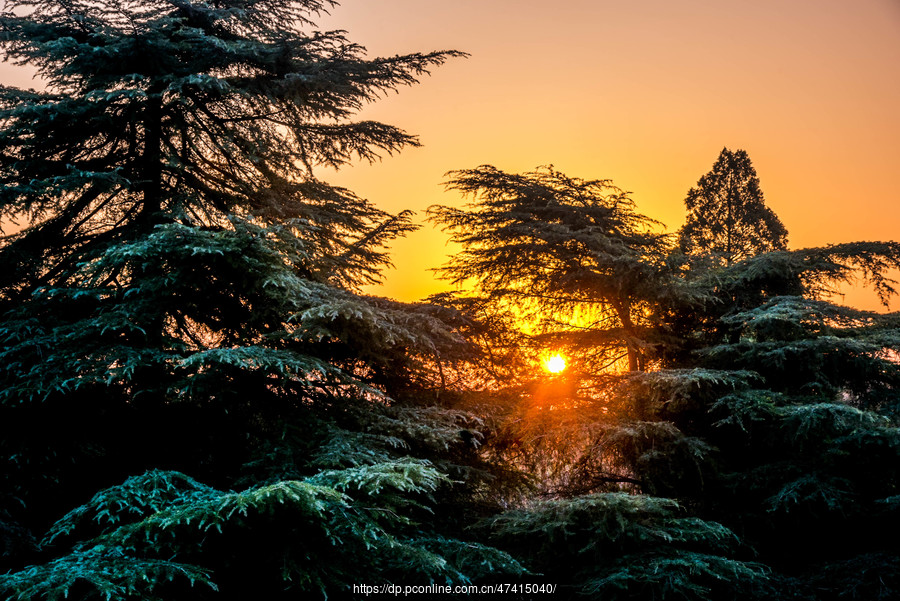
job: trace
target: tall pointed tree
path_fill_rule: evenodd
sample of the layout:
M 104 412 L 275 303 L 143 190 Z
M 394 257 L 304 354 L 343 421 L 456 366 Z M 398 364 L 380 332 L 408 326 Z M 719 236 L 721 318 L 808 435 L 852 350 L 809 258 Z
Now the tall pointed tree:
M 688 214 L 684 225 L 679 232 L 680 245 L 685 254 L 708 257 L 718 264 L 728 265 L 763 252 L 785 249 L 787 244 L 787 231 L 774 212 L 765 205 L 757 174 L 746 151 L 723 148 L 711 171 L 702 177 L 694 188 L 689 191 L 685 201 Z

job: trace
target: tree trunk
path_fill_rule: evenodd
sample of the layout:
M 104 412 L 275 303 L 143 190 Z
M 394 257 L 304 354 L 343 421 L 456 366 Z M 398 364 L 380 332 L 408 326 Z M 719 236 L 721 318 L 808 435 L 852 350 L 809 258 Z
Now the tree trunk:
M 726 231 L 726 265 L 729 266 L 732 264 L 732 239 L 734 224 L 734 209 L 733 178 L 730 172 L 727 176 L 726 194 L 727 196 L 726 208 L 727 206 Z
M 640 349 L 636 343 L 637 338 L 635 328 L 630 316 L 630 303 L 614 303 L 612 305 L 619 318 L 626 336 L 625 340 L 629 366 L 629 371 L 644 371 L 644 362 L 641 354 Z
M 159 222 L 159 214 L 162 209 L 162 100 L 163 87 L 158 84 L 152 84 L 147 90 L 147 103 L 144 116 L 144 146 L 140 164 L 143 198 L 140 220 L 151 227 Z

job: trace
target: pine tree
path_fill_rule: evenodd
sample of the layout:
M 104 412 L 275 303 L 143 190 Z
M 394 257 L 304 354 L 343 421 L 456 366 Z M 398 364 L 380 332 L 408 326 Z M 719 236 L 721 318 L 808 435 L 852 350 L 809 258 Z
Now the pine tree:
M 786 249 L 787 231 L 775 213 L 765 205 L 758 177 L 746 151 L 723 148 L 711 171 L 701 178 L 685 199 L 687 218 L 679 233 L 681 250 L 689 255 L 705 257 L 717 263 L 731 264 L 763 252 Z
M 647 371 L 619 371 L 579 358 L 569 370 L 539 386 L 523 387 L 486 444 L 492 453 L 547 479 L 551 485 L 540 487 L 544 495 L 485 522 L 483 539 L 515 554 L 528 568 L 570 585 L 568 592 L 617 599 L 891 599 L 900 592 L 900 550 L 893 535 L 897 522 L 900 452 L 898 401 L 900 340 L 897 315 L 860 311 L 828 302 L 840 285 L 861 275 L 886 303 L 897 293 L 892 271 L 900 268 L 900 243 L 861 242 L 792 251 L 769 250 L 733 263 L 699 262 L 683 265 L 674 247 L 668 262 L 646 252 L 642 237 L 622 238 L 614 220 L 587 228 L 580 209 L 554 202 L 555 189 L 528 198 L 506 193 L 506 181 L 529 182 L 533 174 L 514 176 L 494 172 L 496 186 L 474 179 L 485 195 L 471 207 L 438 210 L 439 220 L 450 225 L 465 249 L 449 266 L 457 278 L 475 277 L 498 307 L 527 295 L 553 296 L 559 310 L 576 313 L 580 303 L 607 301 L 603 286 L 593 299 L 587 287 L 571 292 L 592 279 L 561 276 L 591 272 L 601 254 L 582 240 L 616 240 L 616 255 L 637 274 L 648 316 L 642 338 L 653 341 L 654 361 Z M 581 327 L 559 328 L 542 342 L 568 340 L 576 357 L 605 356 L 609 340 Z M 483 167 L 476 174 L 487 179 L 493 174 Z
M 430 404 L 440 386 L 437 365 L 469 353 L 448 310 L 432 305 L 406 305 L 359 294 L 359 286 L 377 281 L 388 260 L 384 244 L 412 228 L 409 214 L 389 215 L 351 192 L 318 180 L 313 169 L 393 152 L 418 142 L 394 126 L 351 119 L 363 104 L 408 83 L 459 53 L 443 52 L 371 59 L 339 32 L 316 32 L 311 19 L 333 3 L 319 0 L 193 3 L 149 0 L 129 3 L 52 1 L 11 3 L 0 19 L 6 58 L 37 68 L 47 90 L 0 89 L 0 218 L 26 226 L 2 239 L 0 254 L 0 452 L 3 458 L 0 521 L 5 575 L 0 586 L 11 598 L 195 598 L 277 598 L 302 592 L 341 594 L 354 583 L 380 581 L 466 581 L 488 571 L 520 573 L 519 564 L 501 552 L 446 536 L 457 531 L 426 512 L 459 487 L 478 485 L 466 465 L 479 462 L 471 438 L 480 436 L 470 415 Z
M 900 244 L 868 242 L 763 254 L 702 277 L 712 299 L 693 324 L 688 330 L 690 353 L 680 355 L 675 364 L 690 371 L 659 372 L 656 383 L 640 395 L 651 399 L 658 418 L 672 422 L 682 432 L 705 442 L 711 450 L 702 488 L 678 487 L 671 494 L 690 499 L 708 515 L 732 527 L 758 550 L 759 558 L 774 569 L 777 596 L 816 599 L 863 598 L 887 599 L 898 594 L 900 550 L 888 532 L 898 519 L 892 501 L 900 484 L 897 408 L 898 366 L 894 359 L 899 343 L 896 314 L 878 314 L 835 305 L 824 298 L 857 271 L 877 289 L 885 301 L 896 292 L 889 273 L 900 265 Z M 716 374 L 711 386 L 671 388 L 690 374 Z
M 464 210 L 437 205 L 429 210 L 431 218 L 453 234 L 451 240 L 463 245 L 463 251 L 452 258 L 443 271 L 455 284 L 473 280 L 481 293 L 488 297 L 515 302 L 518 308 L 562 321 L 575 318 L 574 307 L 589 315 L 594 324 L 584 329 L 584 336 L 593 339 L 597 362 L 609 363 L 625 357 L 631 370 L 643 369 L 651 352 L 646 340 L 647 308 L 652 305 L 666 277 L 665 258 L 669 238 L 653 229 L 660 224 L 634 211 L 634 204 L 629 195 L 606 180 L 584 180 L 567 176 L 551 168 L 524 174 L 508 174 L 488 165 L 476 169 L 452 172 L 446 186 L 474 199 Z
M 565 348 L 571 362 L 565 374 L 542 380 L 522 370 L 491 405 L 496 424 L 485 444 L 488 453 L 533 477 L 538 494 L 550 501 L 526 497 L 521 506 L 482 524 L 483 540 L 514 554 L 529 568 L 565 585 L 566 598 L 593 595 L 605 598 L 736 598 L 767 590 L 767 568 L 754 564 L 734 533 L 721 524 L 689 514 L 677 501 L 635 492 L 668 495 L 674 484 L 691 477 L 707 464 L 708 445 L 655 418 L 652 411 L 630 398 L 631 385 L 656 363 L 666 308 L 676 302 L 698 301 L 667 261 L 670 238 L 656 230 L 657 223 L 636 212 L 630 197 L 607 180 L 585 181 L 548 169 L 517 175 L 486 166 L 450 174 L 449 186 L 476 198 L 464 208 L 433 207 L 431 217 L 446 227 L 463 247 L 443 271 L 457 283 L 475 281 L 478 301 L 499 313 L 515 308 L 549 316 L 544 331 L 525 343 L 533 349 L 541 344 Z M 625 356 L 629 358 L 627 371 L 616 370 Z M 699 466 L 684 466 L 683 461 L 694 458 Z

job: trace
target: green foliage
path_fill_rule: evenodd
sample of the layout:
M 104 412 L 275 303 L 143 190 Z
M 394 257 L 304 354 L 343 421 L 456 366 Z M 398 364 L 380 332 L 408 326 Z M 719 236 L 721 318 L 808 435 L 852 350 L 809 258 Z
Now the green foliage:
M 891 358 L 890 350 L 897 347 L 896 315 L 871 313 L 795 296 L 787 297 L 775 296 L 754 308 L 722 317 L 721 322 L 728 331 L 727 343 L 712 345 L 699 351 L 713 364 L 722 366 L 740 364 L 759 373 L 778 389 L 806 394 L 850 395 L 857 404 L 873 408 L 888 408 L 895 403 L 898 380 L 898 366 Z
M 107 530 L 123 520 L 132 521 L 154 514 L 173 504 L 180 503 L 189 504 L 194 500 L 198 500 L 215 493 L 214 489 L 204 485 L 181 473 L 153 470 L 142 475 L 128 478 L 123 484 L 99 492 L 87 503 L 78 507 L 56 522 L 47 534 L 46 542 L 51 543 L 58 537 L 70 535 L 76 527 L 93 522 Z
M 757 591 L 766 589 L 766 570 L 759 564 L 738 561 L 708 554 L 686 552 L 674 557 L 647 555 L 632 557 L 605 576 L 589 581 L 584 588 L 585 593 L 598 595 L 610 599 L 729 599 L 752 598 Z
M 634 408 L 637 418 L 676 416 L 692 411 L 708 409 L 710 404 L 727 392 L 746 388 L 759 377 L 756 373 L 744 370 L 715 370 L 704 368 L 692 368 L 688 369 L 663 369 L 651 372 L 630 374 L 621 384 L 620 394 L 629 400 L 629 405 Z
M 524 570 L 507 554 L 486 546 L 442 537 L 416 537 L 417 527 L 408 510 L 417 506 L 407 498 L 410 493 L 434 493 L 448 478 L 423 462 L 410 460 L 320 473 L 304 481 L 283 481 L 238 492 L 225 492 L 201 484 L 180 473 L 152 471 L 96 494 L 90 502 L 77 508 L 53 525 L 45 545 L 78 538 L 70 553 L 45 565 L 32 567 L 6 576 L 2 586 L 15 598 L 61 599 L 88 583 L 94 592 L 78 593 L 111 599 L 180 597 L 189 592 L 174 579 L 203 583 L 215 590 L 220 582 L 222 590 L 286 590 L 336 596 L 358 582 L 390 581 L 391 577 L 412 581 L 469 582 L 473 576 L 488 574 L 521 574 Z M 256 582 L 241 583 L 247 565 L 257 566 Z M 283 581 L 273 588 L 266 577 Z M 158 588 L 167 591 L 155 597 Z
M 865 600 L 886 601 L 897 597 L 900 592 L 900 560 L 895 556 L 876 553 L 868 553 L 842 561 L 834 562 L 819 566 L 817 572 L 811 577 L 812 585 L 818 592 L 819 598 L 826 600 L 859 601 Z
M 819 508 L 826 511 L 839 511 L 853 501 L 853 496 L 850 492 L 852 485 L 849 481 L 832 478 L 823 479 L 815 474 L 808 474 L 801 477 L 787 484 L 774 495 L 767 500 L 767 504 L 770 511 L 779 511 L 790 512 L 793 507 L 801 507 L 806 511 L 815 511 Z
M 722 396 L 709 408 L 710 416 L 721 418 L 711 424 L 715 427 L 732 429 L 738 429 L 745 435 L 749 435 L 756 424 L 764 424 L 778 416 L 778 407 L 782 401 L 780 394 L 764 390 L 748 390 Z
M 348 190 L 323 183 L 313 171 L 395 152 L 418 141 L 395 126 L 353 119 L 356 110 L 461 53 L 450 51 L 370 59 L 341 32 L 317 32 L 312 20 L 334 3 L 316 0 L 241 2 L 51 2 L 11 2 L 0 17 L 0 39 L 7 59 L 36 68 L 47 87 L 42 92 L 0 88 L 0 219 L 25 225 L 0 239 L 0 446 L 4 592 L 14 598 L 80 599 L 283 598 L 298 594 L 341 596 L 356 582 L 467 582 L 486 575 L 522 573 L 513 557 L 458 535 L 474 503 L 463 500 L 468 490 L 489 488 L 490 473 L 477 453 L 483 423 L 471 413 L 439 405 L 444 366 L 461 362 L 474 352 L 459 332 L 466 320 L 453 308 L 426 303 L 411 305 L 363 295 L 359 288 L 379 281 L 388 242 L 414 228 L 409 211 L 391 215 Z
M 713 468 L 715 448 L 701 438 L 685 435 L 673 422 L 661 421 L 638 422 L 625 423 L 611 430 L 602 442 L 608 447 L 614 449 L 618 459 L 623 462 L 639 481 L 643 490 L 650 494 L 665 494 L 674 496 L 695 495 L 704 488 L 706 478 Z
M 555 316 L 531 341 L 566 350 L 571 367 L 550 382 L 523 384 L 498 436 L 485 440 L 486 448 L 539 476 L 538 490 L 554 500 L 531 504 L 492 520 L 493 537 L 503 549 L 521 549 L 528 568 L 560 576 L 574 573 L 578 591 L 606 598 L 815 599 L 889 597 L 896 569 L 896 499 L 899 488 L 897 317 L 838 306 L 828 300 L 838 287 L 859 277 L 876 289 L 884 303 L 895 293 L 894 274 L 900 265 L 897 242 L 862 242 L 788 251 L 783 225 L 765 206 L 746 153 L 726 153 L 692 193 L 680 251 L 666 246 L 666 238 L 625 237 L 622 223 L 597 218 L 591 211 L 613 216 L 618 197 L 610 182 L 581 182 L 551 171 L 514 176 L 487 167 L 451 174 L 450 185 L 477 199 L 464 209 L 437 208 L 432 213 L 465 247 L 444 271 L 458 281 L 473 277 L 488 303 L 500 308 L 531 297 L 532 306 Z M 861 564 L 875 557 L 886 578 L 879 586 L 869 569 L 855 578 L 843 567 Z M 658 497 L 684 513 L 663 525 L 654 501 Z M 631 331 L 616 305 L 624 299 L 635 310 Z M 626 374 L 615 361 L 629 345 L 633 359 Z M 630 513 L 615 509 L 612 499 L 640 508 Z M 654 536 L 671 542 L 667 547 L 653 546 Z M 709 529 L 719 523 L 728 537 Z
M 837 293 L 839 285 L 854 281 L 859 276 L 877 292 L 883 304 L 896 293 L 892 273 L 900 264 L 900 243 L 890 242 L 857 242 L 836 244 L 823 247 L 769 252 L 749 258 L 720 270 L 703 271 L 699 274 L 704 286 L 714 286 L 730 296 L 739 309 L 748 309 L 776 296 L 804 296 L 808 301 Z
M 0 41 L 9 60 L 36 68 L 46 91 L 0 88 L 0 219 L 25 226 L 0 238 L 0 579 L 10 599 L 287 599 L 346 595 L 354 583 L 494 583 L 528 574 L 565 585 L 565 594 L 621 599 L 887 599 L 897 590 L 900 453 L 898 317 L 838 307 L 826 297 L 858 275 L 886 302 L 895 293 L 900 243 L 864 242 L 788 251 L 784 227 L 764 203 L 746 152 L 726 152 L 690 194 L 681 247 L 609 180 L 581 180 L 547 167 L 518 176 L 487 166 L 450 173 L 447 187 L 470 198 L 464 208 L 433 207 L 429 214 L 464 248 L 442 271 L 454 282 L 473 281 L 478 297 L 444 294 L 413 305 L 363 295 L 389 263 L 386 245 L 413 228 L 410 213 L 388 214 L 351 191 L 323 183 L 313 172 L 416 145 L 416 138 L 391 125 L 353 119 L 356 110 L 461 53 L 450 51 L 370 59 L 340 32 L 316 32 L 313 19 L 334 4 L 327 0 L 194 3 L 44 0 L 9 3 L 0 17 Z M 548 346 L 569 352 L 570 369 L 555 377 L 536 377 L 532 357 Z
M 40 599 L 55 601 L 76 597 L 87 599 L 125 599 L 138 597 L 150 601 L 160 601 L 171 599 L 170 586 L 186 581 L 191 585 L 205 586 L 217 590 L 207 572 L 201 569 L 167 560 L 137 559 L 127 556 L 122 549 L 104 547 L 75 552 L 43 565 L 30 567 L 20 572 L 0 577 L 0 589 L 10 600 L 21 601 Z
M 2 18 L 6 55 L 14 61 L 35 66 L 50 88 L 44 94 L 4 88 L 0 100 L 5 120 L 0 149 L 3 164 L 0 215 L 33 223 L 7 239 L 3 289 L 30 292 L 23 284 L 63 282 L 76 265 L 107 245 L 174 219 L 186 224 L 223 225 L 232 214 L 270 221 L 301 219 L 310 229 L 305 239 L 310 269 L 342 286 L 373 282 L 387 259 L 380 245 L 410 228 L 406 213 L 392 217 L 351 193 L 316 180 L 310 171 L 317 165 L 342 165 L 355 156 L 370 160 L 417 142 L 415 138 L 388 124 L 350 121 L 353 111 L 387 91 L 414 83 L 428 68 L 460 53 L 442 52 L 369 60 L 339 32 L 309 32 L 311 18 L 332 4 L 315 0 L 269 0 L 252 4 L 171 4 L 151 0 L 122 9 L 117 3 L 12 3 Z
M 574 584 L 576 591 L 605 598 L 684 599 L 734 598 L 753 587 L 760 587 L 766 582 L 766 571 L 763 566 L 733 558 L 741 547 L 737 537 L 721 524 L 679 515 L 683 510 L 676 501 L 648 496 L 617 493 L 605 493 L 562 500 L 544 501 L 522 510 L 505 513 L 491 520 L 488 525 L 507 548 L 516 548 L 527 557 L 531 568 Z

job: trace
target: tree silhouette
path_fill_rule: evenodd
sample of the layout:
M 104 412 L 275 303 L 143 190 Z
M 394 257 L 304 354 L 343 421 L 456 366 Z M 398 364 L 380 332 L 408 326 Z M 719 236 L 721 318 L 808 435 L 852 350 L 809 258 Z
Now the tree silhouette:
M 14 2 L 0 18 L 7 59 L 35 67 L 48 86 L 45 92 L 0 88 L 0 217 L 27 225 L 0 243 L 0 532 L 3 598 L 167 599 L 193 597 L 192 582 L 206 584 L 200 597 L 217 588 L 224 599 L 293 598 L 300 592 L 338 595 L 369 579 L 464 581 L 478 575 L 483 561 L 504 571 L 522 571 L 508 555 L 449 537 L 423 509 L 466 480 L 461 464 L 477 461 L 467 414 L 427 406 L 438 381 L 435 365 L 467 351 L 440 307 L 397 303 L 357 293 L 389 262 L 383 244 L 411 229 L 408 212 L 392 216 L 349 191 L 316 179 L 314 168 L 378 156 L 418 142 L 396 127 L 351 118 L 358 108 L 460 53 L 444 52 L 369 59 L 339 32 L 316 32 L 310 20 L 333 3 L 316 0 L 215 1 L 141 0 Z
M 671 239 L 610 181 L 573 178 L 550 168 L 514 175 L 489 166 L 450 173 L 447 185 L 472 200 L 464 208 L 434 207 L 429 212 L 464 248 L 443 270 L 455 283 L 474 281 L 478 296 L 438 295 L 428 303 L 406 304 L 361 294 L 388 263 L 385 244 L 413 227 L 407 212 L 392 216 L 352 193 L 317 179 L 316 168 L 397 151 L 417 140 L 391 125 L 353 121 L 355 110 L 460 53 L 443 52 L 371 59 L 339 32 L 317 32 L 311 20 L 333 3 L 323 0 L 145 0 L 45 0 L 13 3 L 0 17 L 1 41 L 9 59 L 36 67 L 48 86 L 45 92 L 0 88 L 0 217 L 26 226 L 0 239 L 0 591 L 15 601 L 344 598 L 359 584 L 509 583 L 522 574 L 556 584 L 560 598 L 731 600 L 895 599 L 900 593 L 900 551 L 894 534 L 900 521 L 900 319 L 831 304 L 825 297 L 859 273 L 885 301 L 895 295 L 900 243 L 863 242 L 787 251 L 783 226 L 765 205 L 746 153 L 726 151 L 690 196 L 682 249 L 698 260 L 684 262 Z M 568 370 L 553 376 L 535 373 L 529 352 L 552 343 L 571 352 Z M 536 335 L 522 331 L 521 315 L 542 319 Z
M 514 390 L 491 405 L 503 415 L 486 444 L 488 453 L 541 478 L 539 499 L 491 518 L 481 525 L 489 542 L 511 552 L 528 567 L 554 580 L 571 582 L 576 592 L 611 599 L 790 599 L 895 598 L 900 590 L 900 554 L 892 531 L 898 520 L 900 372 L 898 314 L 879 314 L 838 306 L 825 300 L 843 283 L 858 275 L 874 287 L 885 304 L 897 291 L 892 275 L 900 266 L 900 243 L 859 242 L 796 250 L 769 250 L 729 264 L 683 263 L 662 235 L 633 235 L 645 223 L 609 182 L 585 182 L 548 170 L 516 176 L 485 167 L 451 174 L 451 185 L 476 196 L 475 202 L 458 209 L 443 207 L 432 210 L 436 219 L 450 229 L 464 250 L 450 260 L 447 272 L 459 281 L 473 280 L 498 313 L 524 298 L 555 314 L 574 314 L 582 304 L 610 302 L 610 292 L 628 290 L 642 300 L 642 340 L 652 341 L 653 361 L 646 371 L 622 370 L 593 359 L 622 344 L 615 320 L 608 333 L 599 326 L 557 320 L 553 331 L 532 336 L 532 343 L 564 344 L 573 361 L 564 374 Z M 671 271 L 659 256 L 670 250 Z
M 688 193 L 684 203 L 688 212 L 686 221 L 679 233 L 679 240 L 682 251 L 689 255 L 702 256 L 712 259 L 716 263 L 731 264 L 763 252 L 785 249 L 787 244 L 787 231 L 778 218 L 765 204 L 758 177 L 746 151 L 723 148 L 711 171 L 702 177 Z
M 653 230 L 660 224 L 634 211 L 633 200 L 609 181 L 572 178 L 550 168 L 523 174 L 508 174 L 490 165 L 451 173 L 447 186 L 475 199 L 466 209 L 438 206 L 428 209 L 432 219 L 452 232 L 452 240 L 463 245 L 463 251 L 451 258 L 443 272 L 456 284 L 472 279 L 482 293 L 492 297 L 512 300 L 545 316 L 566 317 L 574 306 L 593 308 L 595 325 L 589 329 L 597 340 L 605 340 L 603 356 L 609 361 L 624 353 L 631 370 L 644 369 L 647 349 L 644 331 L 647 319 L 646 309 L 663 289 L 668 236 Z

